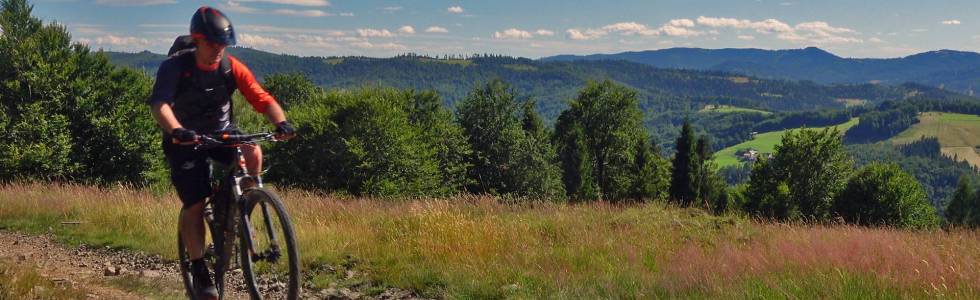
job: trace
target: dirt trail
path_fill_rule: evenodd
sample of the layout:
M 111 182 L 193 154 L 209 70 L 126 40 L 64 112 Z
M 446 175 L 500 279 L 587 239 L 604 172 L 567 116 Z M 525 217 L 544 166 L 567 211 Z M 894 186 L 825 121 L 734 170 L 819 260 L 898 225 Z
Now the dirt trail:
M 133 252 L 82 246 L 77 248 L 69 247 L 55 241 L 51 235 L 35 236 L 12 231 L 0 230 L 0 262 L 26 268 L 32 268 L 43 277 L 60 286 L 66 286 L 87 291 L 83 298 L 96 299 L 179 299 L 186 298 L 176 263 L 166 261 L 159 257 Z M 419 299 L 410 292 L 394 288 L 387 288 L 380 295 L 368 296 L 363 292 L 373 287 L 366 285 L 343 288 L 331 283 L 330 289 L 318 290 L 306 285 L 303 290 L 302 299 Z M 225 299 L 248 299 L 241 279 L 230 279 L 229 286 Z M 354 271 L 346 270 L 347 278 L 341 281 L 362 282 Z M 233 278 L 241 278 L 240 273 L 231 273 Z M 334 270 L 331 266 L 322 267 Z M 351 285 L 340 282 L 344 286 Z

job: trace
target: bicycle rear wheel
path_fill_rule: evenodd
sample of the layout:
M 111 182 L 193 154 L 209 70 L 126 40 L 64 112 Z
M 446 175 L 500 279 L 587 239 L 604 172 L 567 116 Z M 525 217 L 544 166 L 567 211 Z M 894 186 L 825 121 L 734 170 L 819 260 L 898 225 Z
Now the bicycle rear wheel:
M 245 191 L 243 204 L 241 208 L 242 216 L 240 229 L 241 239 L 241 266 L 250 295 L 254 299 L 298 299 L 300 291 L 300 273 L 298 247 L 291 221 L 280 198 L 274 192 L 261 188 Z

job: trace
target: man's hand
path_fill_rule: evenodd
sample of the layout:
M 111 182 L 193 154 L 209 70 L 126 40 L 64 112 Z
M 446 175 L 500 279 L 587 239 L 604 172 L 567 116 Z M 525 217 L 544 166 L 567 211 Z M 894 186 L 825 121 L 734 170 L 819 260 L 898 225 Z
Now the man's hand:
M 295 128 L 287 121 L 283 121 L 277 124 L 276 133 L 276 139 L 281 140 L 287 140 L 292 138 L 296 136 Z
M 181 145 L 192 145 L 198 143 L 198 137 L 195 131 L 182 128 L 176 128 L 171 132 L 172 140 L 173 138 L 173 143 Z

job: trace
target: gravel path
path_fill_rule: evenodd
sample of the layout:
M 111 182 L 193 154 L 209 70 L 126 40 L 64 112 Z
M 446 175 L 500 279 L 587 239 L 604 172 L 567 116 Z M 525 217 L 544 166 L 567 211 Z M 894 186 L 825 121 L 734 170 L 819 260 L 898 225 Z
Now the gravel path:
M 180 297 L 184 294 L 183 288 L 176 263 L 166 261 L 158 256 L 134 252 L 82 246 L 76 248 L 68 247 L 53 240 L 53 236 L 48 235 L 36 236 L 10 231 L 0 230 L 0 260 L 21 266 L 33 268 L 45 278 L 54 282 L 88 290 L 87 298 L 96 299 L 147 299 Z M 411 292 L 394 288 L 385 289 L 383 293 L 372 297 L 366 296 L 361 291 L 373 288 L 369 286 L 338 287 L 332 283 L 330 289 L 318 290 L 310 286 L 304 286 L 302 299 L 418 299 Z M 233 279 L 228 282 L 231 288 L 226 293 L 226 299 L 248 299 L 240 273 L 237 269 L 230 275 Z M 131 282 L 125 286 L 144 286 L 152 288 L 136 294 L 121 287 L 120 281 Z M 361 282 L 359 274 L 352 270 L 346 270 L 347 280 Z M 329 271 L 336 272 L 332 266 L 321 266 Z

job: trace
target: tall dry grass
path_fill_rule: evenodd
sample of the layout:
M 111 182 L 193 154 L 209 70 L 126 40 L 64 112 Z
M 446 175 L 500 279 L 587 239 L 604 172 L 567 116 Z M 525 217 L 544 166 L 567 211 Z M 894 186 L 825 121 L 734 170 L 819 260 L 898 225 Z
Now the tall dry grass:
M 599 203 L 573 205 L 545 203 L 527 204 L 504 204 L 490 197 L 464 196 L 447 199 L 352 199 L 294 191 L 282 191 L 295 224 L 306 269 L 318 264 L 345 264 L 368 274 L 369 278 L 385 285 L 409 288 L 428 296 L 456 298 L 693 298 L 710 297 L 733 298 L 890 298 L 927 297 L 980 298 L 980 235 L 975 231 L 911 231 L 842 226 L 792 225 L 752 221 L 740 216 L 712 216 L 695 209 L 680 209 L 657 203 L 624 206 Z M 158 197 L 126 189 L 101 190 L 82 186 L 34 185 L 0 186 L 0 225 L 20 230 L 51 230 L 71 241 L 112 245 L 173 257 L 178 201 L 173 197 Z M 335 279 L 327 273 L 313 280 L 324 285 Z M 60 226 L 62 220 L 82 221 L 81 225 Z

